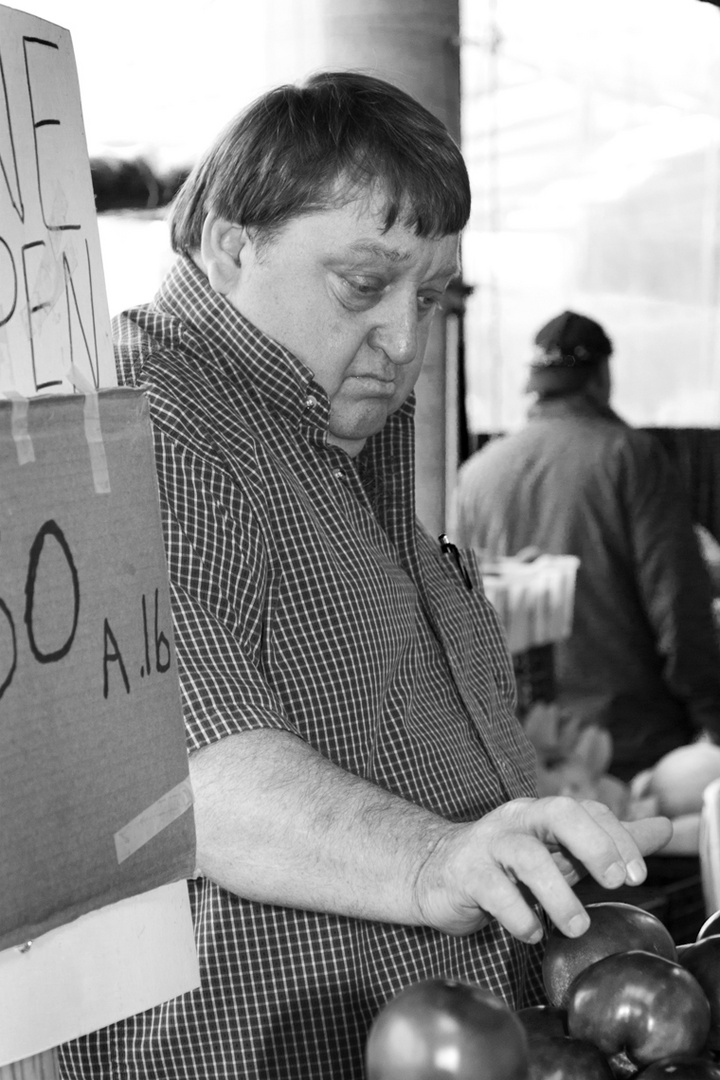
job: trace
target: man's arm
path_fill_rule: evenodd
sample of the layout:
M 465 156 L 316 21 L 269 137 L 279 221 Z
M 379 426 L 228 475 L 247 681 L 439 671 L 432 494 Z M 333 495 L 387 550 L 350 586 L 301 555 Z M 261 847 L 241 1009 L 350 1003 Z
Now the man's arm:
M 570 887 L 586 868 L 606 888 L 640 883 L 646 875 L 642 857 L 664 845 L 671 835 L 671 824 L 662 817 L 621 825 L 604 805 L 564 798 L 514 800 L 496 809 L 476 823 L 451 823 L 337 767 L 293 735 L 273 730 L 257 730 L 224 738 L 190 755 L 190 768 L 195 793 L 199 872 L 238 895 L 261 902 L 336 913 L 369 920 L 431 926 L 457 936 L 478 930 L 493 916 L 520 940 L 533 941 L 540 937 L 541 923 L 522 893 L 529 890 L 560 929 L 574 937 L 588 927 L 587 915 Z

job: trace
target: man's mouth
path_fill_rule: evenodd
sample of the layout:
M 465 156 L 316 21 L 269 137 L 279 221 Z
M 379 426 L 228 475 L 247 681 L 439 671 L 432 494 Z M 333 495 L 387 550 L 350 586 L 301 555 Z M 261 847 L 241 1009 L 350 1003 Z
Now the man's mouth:
M 351 376 L 354 383 L 359 385 L 363 391 L 376 394 L 383 396 L 390 396 L 394 393 L 396 385 L 394 378 L 367 372 Z

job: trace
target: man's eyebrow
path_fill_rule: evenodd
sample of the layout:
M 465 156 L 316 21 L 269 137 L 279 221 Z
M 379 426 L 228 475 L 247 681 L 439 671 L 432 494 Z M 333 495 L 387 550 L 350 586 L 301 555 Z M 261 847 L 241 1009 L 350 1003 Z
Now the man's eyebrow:
M 370 256 L 386 260 L 393 263 L 397 263 L 407 261 L 411 256 L 409 252 L 403 252 L 395 248 L 389 248 L 376 241 L 358 241 L 345 249 L 351 254 L 359 256 Z
M 346 249 L 349 254 L 361 257 L 372 257 L 381 259 L 393 264 L 397 264 L 408 261 L 411 257 L 411 253 L 394 248 L 389 248 L 376 241 L 358 241 Z M 455 277 L 460 271 L 459 261 L 454 258 L 450 264 L 440 267 L 435 277 Z

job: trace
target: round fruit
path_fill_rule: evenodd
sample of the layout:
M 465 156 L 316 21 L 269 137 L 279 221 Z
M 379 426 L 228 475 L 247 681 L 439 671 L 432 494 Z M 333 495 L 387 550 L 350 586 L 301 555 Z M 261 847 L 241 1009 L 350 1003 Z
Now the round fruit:
M 548 1036 L 536 1036 L 530 1040 L 530 1080 L 614 1080 L 614 1075 L 607 1060 L 600 1050 L 589 1042 L 566 1037 Z
M 653 768 L 645 794 L 657 796 L 659 812 L 671 818 L 693 813 L 701 813 L 704 790 L 710 782 L 720 777 L 720 746 L 707 742 L 700 742 L 679 747 L 663 756 Z
M 707 1058 L 682 1056 L 675 1056 L 661 1060 L 650 1065 L 637 1074 L 637 1080 L 720 1080 L 720 1066 L 716 1065 Z
M 562 1037 L 567 1036 L 567 1014 L 565 1010 L 548 1005 L 538 1005 L 524 1008 L 517 1011 L 516 1015 L 523 1025 L 530 1040 L 535 1036 Z
M 716 935 L 699 940 L 684 950 L 679 960 L 683 967 L 693 975 L 702 988 L 709 1002 L 711 1021 L 707 1045 L 710 1050 L 720 1051 L 720 936 Z
M 528 1045 L 525 1030 L 514 1012 L 499 998 L 479 986 L 436 977 L 410 985 L 385 1004 L 373 1021 L 366 1045 L 365 1062 L 367 1080 L 529 1080 Z
M 581 972 L 571 986 L 568 1005 L 568 1030 L 571 1037 L 589 1040 L 608 1056 L 623 1052 L 640 1067 L 673 1055 L 699 1056 L 704 1050 L 710 1027 L 710 1007 L 702 988 L 693 975 L 682 966 L 654 954 L 640 950 L 606 956 Z
M 542 969 L 543 980 L 550 1004 L 567 1009 L 568 991 L 574 978 L 593 962 L 614 953 L 636 950 L 651 952 L 674 962 L 677 958 L 677 951 L 671 934 L 660 920 L 651 913 L 633 905 L 619 902 L 602 902 L 587 905 L 586 910 L 590 918 L 590 927 L 579 938 L 568 938 L 554 926 L 549 933 L 544 955 Z

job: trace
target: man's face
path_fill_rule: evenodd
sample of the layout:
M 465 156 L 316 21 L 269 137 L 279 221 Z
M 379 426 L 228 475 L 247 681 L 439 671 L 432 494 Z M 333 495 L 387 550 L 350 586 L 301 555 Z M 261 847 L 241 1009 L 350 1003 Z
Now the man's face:
M 256 327 L 289 350 L 309 368 L 330 399 L 330 440 L 354 456 L 410 394 L 420 372 L 432 317 L 441 298 L 458 265 L 458 236 L 427 240 L 398 224 L 384 234 L 379 202 L 368 198 L 293 219 L 273 239 L 261 245 L 245 234 L 234 283 L 224 291 L 227 299 Z

